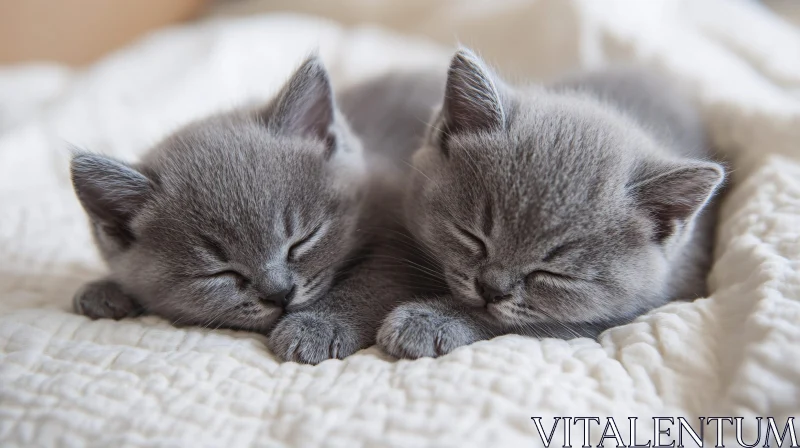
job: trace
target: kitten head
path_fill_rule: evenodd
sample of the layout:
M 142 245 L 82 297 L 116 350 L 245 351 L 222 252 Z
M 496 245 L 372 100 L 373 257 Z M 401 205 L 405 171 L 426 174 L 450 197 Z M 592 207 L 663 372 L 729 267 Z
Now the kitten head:
M 162 142 L 135 167 L 95 154 L 76 154 L 71 167 L 75 191 L 92 222 L 95 239 L 110 268 L 112 279 L 150 311 L 179 323 L 229 327 L 265 331 L 285 309 L 299 308 L 321 298 L 330 286 L 336 268 L 341 265 L 354 244 L 354 229 L 360 205 L 360 187 L 364 174 L 361 146 L 335 107 L 328 75 L 320 61 L 313 57 L 306 61 L 272 102 L 261 110 L 241 111 L 209 118 L 186 126 Z
M 668 158 L 655 142 L 622 115 L 581 94 L 540 90 L 517 91 L 504 84 L 469 50 L 458 51 L 449 70 L 445 98 L 424 146 L 416 153 L 406 208 L 412 233 L 437 257 L 455 297 L 474 307 L 485 307 L 489 316 L 509 326 L 553 322 L 608 322 L 644 311 L 664 300 L 669 260 L 681 246 L 695 218 L 722 179 L 723 172 L 717 164 Z

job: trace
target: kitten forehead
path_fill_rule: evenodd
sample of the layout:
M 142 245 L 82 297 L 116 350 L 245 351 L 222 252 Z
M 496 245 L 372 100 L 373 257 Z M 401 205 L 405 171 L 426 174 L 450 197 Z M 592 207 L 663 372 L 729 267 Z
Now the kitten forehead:
M 337 181 L 342 167 L 331 167 L 332 161 L 323 157 L 322 142 L 315 139 L 277 135 L 270 132 L 251 115 L 235 113 L 211 118 L 188 126 L 160 144 L 141 162 L 142 170 L 155 180 L 157 190 L 153 200 L 136 221 L 136 225 L 162 227 L 166 218 L 179 234 L 191 239 L 198 229 L 205 229 L 223 239 L 225 243 L 235 245 L 237 250 L 254 256 L 273 251 L 283 245 L 287 239 L 321 222 L 345 213 L 352 205 L 354 188 L 342 189 Z
M 453 159 L 446 167 L 453 184 L 461 184 L 464 176 L 474 176 L 475 180 L 464 184 L 468 188 L 452 189 L 456 194 L 461 193 L 466 201 L 484 197 L 493 200 L 504 216 L 519 217 L 532 214 L 546 214 L 548 218 L 574 212 L 576 207 L 585 213 L 602 201 L 623 199 L 624 187 L 636 158 L 629 156 L 641 148 L 643 153 L 651 143 L 626 130 L 624 119 L 595 111 L 590 106 L 577 113 L 570 101 L 545 98 L 531 101 L 532 104 L 518 104 L 510 115 L 511 123 L 508 129 L 501 132 L 456 135 L 451 140 Z
M 267 132 L 255 119 L 247 116 L 220 116 L 191 125 L 162 143 L 142 163 L 143 169 L 153 174 L 163 194 L 174 195 L 198 194 L 200 199 L 213 201 L 215 207 L 221 206 L 220 202 L 257 206 L 268 204 L 274 199 L 279 200 L 289 195 L 299 195 L 314 198 L 326 198 L 326 182 L 331 180 L 323 158 L 319 156 L 323 143 L 312 139 L 296 138 L 275 135 Z
M 163 171 L 180 175 L 184 171 L 195 170 L 219 171 L 220 175 L 232 169 L 244 170 L 246 175 L 255 170 L 266 175 L 277 175 L 307 162 L 312 157 L 302 157 L 306 154 L 311 155 L 324 144 L 312 139 L 285 137 L 270 133 L 253 117 L 238 114 L 234 115 L 214 117 L 190 125 L 166 140 L 144 160 L 143 164 Z

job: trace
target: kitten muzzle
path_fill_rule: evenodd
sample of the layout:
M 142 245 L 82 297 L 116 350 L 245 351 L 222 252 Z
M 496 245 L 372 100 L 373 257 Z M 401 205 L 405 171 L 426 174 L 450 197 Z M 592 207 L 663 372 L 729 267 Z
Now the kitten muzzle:
M 290 304 L 295 294 L 296 288 L 295 284 L 291 286 L 266 295 L 260 298 L 263 303 L 274 306 L 284 309 Z

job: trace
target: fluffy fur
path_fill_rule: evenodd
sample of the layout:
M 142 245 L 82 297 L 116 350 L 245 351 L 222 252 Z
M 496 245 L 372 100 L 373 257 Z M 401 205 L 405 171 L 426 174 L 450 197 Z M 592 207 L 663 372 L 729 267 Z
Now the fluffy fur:
M 461 345 L 507 333 L 549 337 L 597 336 L 602 330 L 627 321 L 672 299 L 693 299 L 704 295 L 713 238 L 713 212 L 708 204 L 724 178 L 723 167 L 712 162 L 702 124 L 688 100 L 670 82 L 644 72 L 623 69 L 577 75 L 550 86 L 519 89 L 508 86 L 469 50 L 461 49 L 452 60 L 442 107 L 422 148 L 414 155 L 405 204 L 407 224 L 429 263 L 424 269 L 440 272 L 449 289 L 447 294 L 428 293 L 395 309 L 384 321 L 377 338 L 380 347 L 396 356 L 411 358 L 442 355 Z
M 366 179 L 361 145 L 335 107 L 328 75 L 317 58 L 309 58 L 270 104 L 258 110 L 241 110 L 205 119 L 183 128 L 152 149 L 138 165 L 126 164 L 98 154 L 77 153 L 72 160 L 72 178 L 76 193 L 90 218 L 96 243 L 110 270 L 108 278 L 88 284 L 75 297 L 75 309 L 89 316 L 118 318 L 144 311 L 162 316 L 176 323 L 267 331 L 281 314 L 316 303 L 328 294 L 336 273 L 357 245 L 355 232 Z
M 403 272 L 409 246 L 392 242 L 400 221 L 404 172 L 409 169 L 411 152 L 420 144 L 433 101 L 441 95 L 440 85 L 411 82 L 416 76 L 387 76 L 344 91 L 339 100 L 349 120 L 345 119 L 334 100 L 329 78 L 321 62 L 312 57 L 299 68 L 276 98 L 265 107 L 222 114 L 186 126 L 152 149 L 139 164 L 127 164 L 98 154 L 77 153 L 72 160 L 72 178 L 76 193 L 90 219 L 96 243 L 110 270 L 108 277 L 85 285 L 74 297 L 75 310 L 93 318 L 121 318 L 146 312 L 163 316 L 174 323 L 269 332 L 268 345 L 280 359 L 309 363 L 344 357 L 373 343 L 377 327 L 395 303 L 408 291 Z M 355 128 L 371 150 L 366 153 L 351 129 Z
M 358 248 L 338 274 L 335 288 L 313 307 L 289 313 L 278 323 L 270 338 L 270 346 L 281 358 L 314 363 L 330 358 L 341 358 L 374 344 L 377 330 L 384 318 L 398 303 L 424 292 L 444 291 L 441 279 L 422 267 L 426 261 L 403 225 L 403 194 L 411 165 L 411 156 L 424 138 L 427 121 L 444 88 L 442 77 L 423 73 L 397 73 L 378 77 L 346 90 L 339 98 L 339 106 L 363 142 L 368 175 L 364 189 L 364 201 L 357 228 Z

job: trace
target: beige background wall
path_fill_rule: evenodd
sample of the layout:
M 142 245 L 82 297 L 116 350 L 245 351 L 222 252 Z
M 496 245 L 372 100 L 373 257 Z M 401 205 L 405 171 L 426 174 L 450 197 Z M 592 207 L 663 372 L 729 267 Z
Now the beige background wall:
M 111 50 L 128 43 L 146 31 L 196 16 L 200 13 L 205 0 L 0 0 L 0 64 L 40 61 L 57 61 L 77 65 L 88 63 Z
M 289 11 L 322 16 L 351 25 L 357 24 L 354 20 L 379 24 L 407 33 L 423 35 L 447 42 L 459 39 L 458 31 L 437 28 L 437 14 L 452 14 L 452 3 L 462 3 L 468 0 L 398 0 L 394 1 L 350 0 L 343 2 L 334 0 L 0 0 L 0 64 L 51 61 L 80 65 L 92 62 L 108 52 L 127 44 L 149 31 L 178 22 L 193 19 L 207 13 L 222 15 Z M 481 41 L 496 40 L 513 45 L 515 34 L 527 27 L 551 25 L 570 33 L 572 24 L 553 24 L 545 18 L 551 8 L 559 3 L 529 0 L 541 7 L 531 9 L 537 13 L 537 17 L 515 17 L 521 23 L 521 27 L 509 27 L 505 21 L 498 29 L 480 27 L 492 35 L 479 37 Z M 766 5 L 771 7 L 789 21 L 800 25 L 800 0 L 762 0 Z M 482 5 L 497 3 L 492 0 L 468 1 L 473 16 L 470 20 L 480 21 Z M 537 52 L 534 44 L 527 42 L 524 51 Z M 513 72 L 515 61 L 506 61 L 510 67 Z M 549 55 L 556 58 L 563 55 Z

